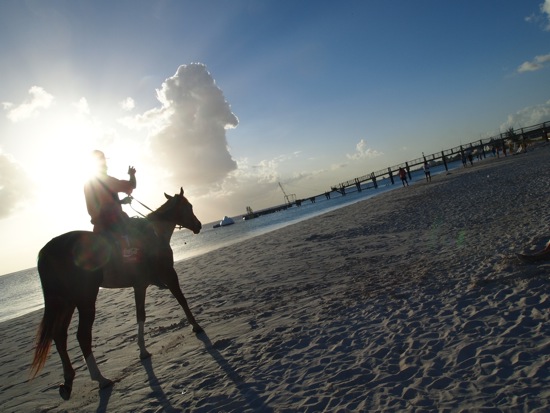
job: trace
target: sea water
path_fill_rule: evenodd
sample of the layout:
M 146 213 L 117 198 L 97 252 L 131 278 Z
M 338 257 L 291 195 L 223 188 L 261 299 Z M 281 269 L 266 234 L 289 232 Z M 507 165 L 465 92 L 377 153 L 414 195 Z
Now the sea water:
M 0 322 L 15 318 L 39 309 L 43 307 L 43 298 L 39 276 L 36 268 L 32 268 L 5 275 L 0 277 Z
M 388 179 L 378 180 L 378 189 L 370 188 L 359 191 L 354 187 L 347 188 L 347 194 L 343 196 L 336 192 L 332 192 L 330 200 L 321 196 L 317 198 L 315 204 L 305 199 L 300 207 L 294 206 L 284 210 L 248 220 L 235 219 L 235 224 L 223 227 L 213 228 L 215 223 L 204 224 L 201 233 L 196 235 L 187 230 L 176 230 L 173 235 L 171 243 L 176 261 L 192 258 L 221 248 L 268 232 L 273 231 L 303 220 L 312 218 L 347 205 L 364 200 L 390 190 L 402 187 L 401 181 L 396 177 L 393 186 Z M 39 276 L 36 267 L 0 276 L 0 322 L 15 318 L 39 309 L 43 308 L 43 298 Z M 424 174 L 420 169 L 411 173 L 412 177 L 411 184 L 424 181 Z M 445 168 L 441 166 L 431 168 L 432 176 L 445 172 Z M 461 162 L 454 162 L 448 165 L 450 169 L 458 167 Z M 196 212 L 200 219 L 200 211 L 196 211 Z

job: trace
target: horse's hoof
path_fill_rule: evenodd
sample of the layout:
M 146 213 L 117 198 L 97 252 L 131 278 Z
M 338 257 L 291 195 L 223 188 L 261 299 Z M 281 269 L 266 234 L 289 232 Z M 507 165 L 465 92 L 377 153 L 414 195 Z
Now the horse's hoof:
M 61 397 L 65 400 L 69 400 L 72 391 L 72 387 L 64 384 L 61 384 L 59 387 L 59 393 Z
M 192 331 L 197 334 L 203 333 L 204 331 L 202 327 L 201 328 L 198 324 L 194 326 L 193 327 Z
M 153 355 L 147 351 L 144 352 L 141 352 L 140 355 L 140 359 L 143 360 L 150 358 Z

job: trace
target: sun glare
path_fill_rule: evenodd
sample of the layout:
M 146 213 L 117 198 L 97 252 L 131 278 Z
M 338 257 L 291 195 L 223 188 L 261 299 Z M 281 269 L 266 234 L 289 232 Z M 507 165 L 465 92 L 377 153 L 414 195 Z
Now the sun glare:
M 83 193 L 84 184 L 96 173 L 97 168 L 91 155 L 93 150 L 97 149 L 105 152 L 110 172 L 113 168 L 114 176 L 120 176 L 118 163 L 125 158 L 123 151 L 113 144 L 101 146 L 99 142 L 105 135 L 86 120 L 75 120 L 68 122 L 64 119 L 53 124 L 47 125 L 38 145 L 32 151 L 34 161 L 28 168 L 28 172 L 38 189 L 37 200 L 41 205 L 41 209 L 51 219 L 65 224 L 71 227 L 82 227 L 89 223 Z

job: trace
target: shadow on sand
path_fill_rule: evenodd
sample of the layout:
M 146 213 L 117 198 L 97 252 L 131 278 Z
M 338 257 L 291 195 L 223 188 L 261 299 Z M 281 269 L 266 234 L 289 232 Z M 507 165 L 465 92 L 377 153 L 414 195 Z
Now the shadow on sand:
M 234 370 L 228 362 L 212 343 L 207 335 L 203 332 L 196 337 L 203 342 L 205 349 L 217 363 L 227 376 L 234 384 L 241 394 L 242 397 L 252 411 L 259 411 L 268 413 L 273 411 L 273 409 L 266 405 L 260 396 L 252 386 L 244 381 L 242 377 Z M 242 410 L 246 410 L 244 407 Z
M 158 405 L 161 409 L 162 412 L 174 413 L 181 412 L 181 410 L 173 407 L 162 388 L 159 381 L 154 372 L 152 364 L 152 357 L 140 361 L 146 372 L 149 385 L 152 391 L 150 395 L 151 398 L 156 397 L 158 401 Z M 99 391 L 100 401 L 96 413 L 104 413 L 108 411 L 108 403 L 113 391 L 114 385 L 121 380 L 115 380 L 112 386 Z
M 145 369 L 147 374 L 149 385 L 152 391 L 151 396 L 158 398 L 159 406 L 162 407 L 162 411 L 170 413 L 174 412 L 179 412 L 182 410 L 174 408 L 168 399 L 159 381 L 154 372 L 152 364 L 152 359 L 150 356 L 149 358 L 142 360 L 141 363 Z
M 270 413 L 274 410 L 266 405 L 253 386 L 245 382 L 242 377 L 238 374 L 212 343 L 204 331 L 196 336 L 203 344 L 206 351 L 216 362 L 229 379 L 233 382 L 250 410 Z M 155 374 L 152 363 L 152 358 L 148 358 L 140 361 L 146 372 L 149 385 L 152 391 L 150 396 L 157 398 L 161 411 L 171 413 L 182 411 L 171 404 Z M 113 386 L 99 391 L 100 400 L 96 413 L 103 413 L 107 412 L 109 401 L 113 391 Z
M 107 388 L 100 390 L 99 393 L 100 400 L 96 413 L 103 413 L 107 412 L 108 403 L 112 394 L 114 386 L 114 385 Z

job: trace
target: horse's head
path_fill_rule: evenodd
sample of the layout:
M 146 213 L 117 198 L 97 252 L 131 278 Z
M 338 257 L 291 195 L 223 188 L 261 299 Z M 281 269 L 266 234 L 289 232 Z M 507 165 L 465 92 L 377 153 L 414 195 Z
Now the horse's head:
M 194 214 L 192 205 L 190 203 L 184 196 L 183 188 L 181 188 L 179 194 L 172 196 L 164 194 L 168 201 L 157 211 L 162 214 L 165 219 L 170 221 L 179 226 L 184 227 L 192 231 L 193 233 L 198 234 L 202 228 L 202 224 Z

